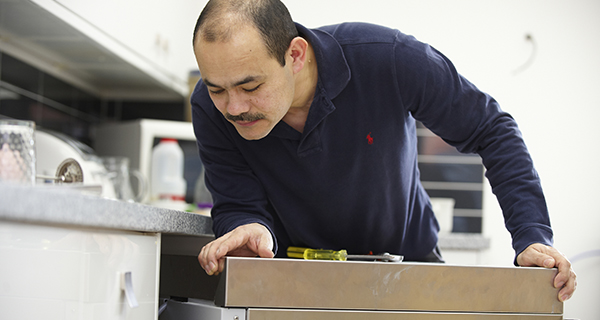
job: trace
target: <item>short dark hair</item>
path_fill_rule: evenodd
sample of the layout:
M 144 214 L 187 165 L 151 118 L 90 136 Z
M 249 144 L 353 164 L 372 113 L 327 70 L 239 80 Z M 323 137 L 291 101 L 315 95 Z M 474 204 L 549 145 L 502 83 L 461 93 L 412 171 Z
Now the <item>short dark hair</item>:
M 227 20 L 221 20 L 225 15 L 230 14 L 229 18 L 229 22 L 250 22 L 256 27 L 260 34 L 270 55 L 277 60 L 283 67 L 285 64 L 285 54 L 292 40 L 298 36 L 298 32 L 289 12 L 285 5 L 280 0 L 210 0 L 204 8 L 199 17 L 195 26 L 193 37 L 193 45 L 195 45 L 198 36 L 206 41 L 211 42 L 228 40 L 237 25 L 225 25 Z

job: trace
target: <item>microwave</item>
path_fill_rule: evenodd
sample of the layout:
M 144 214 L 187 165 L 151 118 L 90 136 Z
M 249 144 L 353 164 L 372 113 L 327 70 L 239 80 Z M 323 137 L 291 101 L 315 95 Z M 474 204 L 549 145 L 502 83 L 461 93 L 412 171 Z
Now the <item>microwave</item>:
M 199 155 L 196 140 L 191 122 L 146 119 L 102 124 L 95 127 L 95 139 L 94 149 L 99 156 L 116 156 L 129 158 L 130 168 L 139 170 L 145 178 L 150 179 L 151 175 L 151 169 L 152 149 L 164 138 L 176 139 L 184 153 L 184 178 L 187 184 L 186 195 L 185 199 L 187 203 L 194 203 L 194 189 L 202 171 L 202 165 Z M 132 179 L 132 187 L 137 190 L 136 180 Z M 145 202 L 150 198 L 146 197 Z

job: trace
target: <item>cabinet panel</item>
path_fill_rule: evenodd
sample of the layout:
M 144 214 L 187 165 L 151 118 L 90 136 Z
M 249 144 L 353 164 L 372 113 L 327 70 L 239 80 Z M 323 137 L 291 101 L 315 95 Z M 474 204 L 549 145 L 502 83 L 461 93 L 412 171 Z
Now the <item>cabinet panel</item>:
M 160 253 L 160 235 L 98 230 L 82 230 L 67 228 L 4 222 L 0 222 L 0 305 L 3 314 L 13 319 L 157 319 L 158 275 Z M 131 271 L 134 292 L 140 306 L 132 309 L 128 305 L 121 287 L 122 273 Z
M 183 0 L 173 1 L 149 0 L 130 0 L 126 1 L 112 0 L 97 1 L 89 0 L 54 0 L 58 3 L 74 13 L 123 45 L 142 58 L 148 60 L 164 73 L 170 73 L 179 82 L 186 83 L 188 74 L 191 69 L 197 69 L 191 43 L 192 33 L 197 18 L 206 2 L 202 1 Z

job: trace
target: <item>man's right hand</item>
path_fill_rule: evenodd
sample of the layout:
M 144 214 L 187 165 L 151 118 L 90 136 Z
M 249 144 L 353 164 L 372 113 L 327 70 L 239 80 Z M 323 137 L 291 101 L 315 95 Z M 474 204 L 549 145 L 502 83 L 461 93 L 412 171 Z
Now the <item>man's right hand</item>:
M 208 275 L 216 275 L 223 271 L 224 267 L 225 256 L 232 256 L 274 258 L 274 254 L 272 250 L 274 246 L 271 234 L 265 226 L 254 222 L 253 224 L 243 225 L 204 246 L 199 254 L 198 259 L 201 266 Z

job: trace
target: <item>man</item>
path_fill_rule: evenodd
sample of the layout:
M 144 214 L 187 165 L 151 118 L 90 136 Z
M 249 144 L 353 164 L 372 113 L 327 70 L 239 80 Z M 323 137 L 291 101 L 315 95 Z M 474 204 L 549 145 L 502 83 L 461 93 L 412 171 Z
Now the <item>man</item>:
M 395 30 L 369 24 L 349 23 L 310 30 L 293 22 L 285 6 L 278 0 L 213 0 L 208 2 L 198 20 L 194 33 L 193 46 L 202 78 L 192 94 L 193 118 L 200 154 L 206 169 L 206 182 L 215 202 L 212 212 L 216 240 L 203 247 L 198 261 L 210 276 L 223 270 L 225 256 L 284 257 L 287 246 L 340 249 L 356 254 L 387 252 L 404 255 L 409 261 L 442 261 L 437 248 L 438 227 L 427 195 L 420 183 L 417 162 L 415 118 L 462 152 L 479 153 L 487 170 L 486 174 L 503 209 L 507 228 L 511 232 L 516 253 L 515 263 L 522 266 L 559 267 L 553 284 L 560 289 L 559 300 L 566 301 L 575 291 L 576 278 L 569 261 L 552 246 L 552 232 L 540 182 L 515 122 L 495 101 L 458 74 L 449 60 L 433 48 Z

